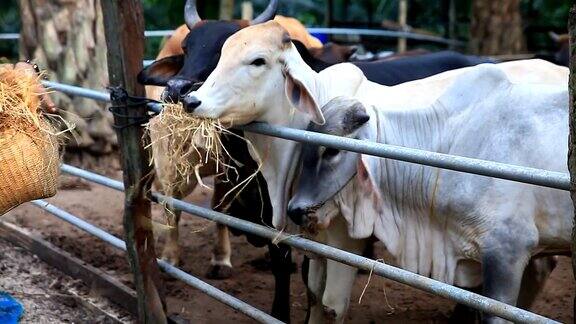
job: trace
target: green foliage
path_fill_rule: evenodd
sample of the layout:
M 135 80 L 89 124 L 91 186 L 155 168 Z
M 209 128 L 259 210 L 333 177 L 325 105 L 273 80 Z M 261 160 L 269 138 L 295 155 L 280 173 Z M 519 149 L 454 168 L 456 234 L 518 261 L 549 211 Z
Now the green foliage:
M 553 50 L 554 46 L 547 34 L 549 30 L 564 34 L 566 30 L 566 22 L 571 0 L 522 0 L 522 11 L 528 42 L 528 50 L 535 51 Z M 384 20 L 396 21 L 398 13 L 398 0 L 333 0 L 333 19 L 338 26 L 365 27 L 378 28 Z M 447 35 L 447 11 L 449 0 L 409 0 L 409 10 L 408 23 L 415 28 L 425 29 L 442 36 Z M 183 9 L 185 0 L 143 0 L 146 30 L 174 29 L 183 23 Z M 279 14 L 295 17 L 308 26 L 322 26 L 325 20 L 326 0 L 281 0 Z M 18 32 L 20 28 L 17 0 L 0 0 L 0 33 Z M 459 39 L 464 40 L 468 39 L 471 7 L 472 0 L 455 0 L 457 16 L 456 34 Z M 198 0 L 199 11 L 204 19 L 217 19 L 219 0 Z M 16 58 L 18 49 L 15 41 L 0 41 L 0 56 Z M 153 58 L 157 52 L 161 42 L 161 38 L 149 38 L 147 42 L 147 58 Z M 252 0 L 256 14 L 260 13 L 267 4 L 269 0 Z M 240 17 L 240 7 L 242 0 L 236 0 L 235 17 Z M 393 43 L 393 40 L 369 39 L 377 44 Z
M 0 33 L 15 33 L 19 32 L 20 28 L 20 23 L 19 12 L 16 0 L 2 0 L 0 3 Z M 17 41 L 7 40 L 0 40 L 0 57 L 14 58 L 18 57 L 18 50 Z

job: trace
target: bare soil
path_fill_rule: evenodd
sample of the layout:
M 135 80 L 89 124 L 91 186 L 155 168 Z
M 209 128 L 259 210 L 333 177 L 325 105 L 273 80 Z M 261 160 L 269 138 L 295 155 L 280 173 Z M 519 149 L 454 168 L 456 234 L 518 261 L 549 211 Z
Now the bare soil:
M 368 275 L 363 274 L 358 276 L 351 299 L 350 311 L 348 317 L 350 323 L 446 323 L 455 305 L 450 301 L 373 275 L 360 305 L 359 298 L 368 280 Z M 47 240 L 91 264 L 105 270 L 131 286 L 131 277 L 125 255 L 95 238 L 53 217 L 31 205 L 27 204 L 15 209 L 6 216 L 8 220 L 26 228 L 40 232 Z M 91 222 L 121 238 L 123 195 L 115 191 L 81 181 L 64 178 L 61 191 L 50 202 Z M 225 280 L 205 280 L 215 286 L 263 310 L 270 310 L 273 295 L 273 276 L 268 272 L 255 268 L 250 262 L 262 257 L 266 250 L 252 247 L 241 237 L 232 238 L 234 274 L 232 278 Z M 166 277 L 169 313 L 194 323 L 252 323 L 252 320 L 178 281 Z M 183 261 L 181 268 L 190 274 L 203 278 L 208 269 L 212 244 L 215 236 L 215 226 L 209 222 L 189 215 L 183 215 L 181 223 L 181 243 L 183 247 Z M 572 307 L 575 289 L 569 258 L 562 258 L 532 310 L 538 313 L 565 323 L 573 322 Z M 302 323 L 305 317 L 306 303 L 305 289 L 299 273 L 292 276 L 292 317 L 294 323 Z M 33 267 L 50 278 L 61 276 L 29 256 L 21 259 L 0 246 L 0 256 L 22 260 L 7 266 L 16 269 Z M 66 316 L 85 319 L 84 315 L 74 315 L 73 310 L 63 309 L 56 314 L 59 320 L 54 320 L 51 314 L 46 313 L 43 319 L 35 322 L 63 322 Z M 198 189 L 187 201 L 207 206 L 209 202 L 210 191 Z M 8 281 L 21 281 L 24 287 L 30 286 L 30 280 L 19 276 L 19 271 L 11 271 L 1 275 L 10 279 L 0 282 L 0 289 Z M 30 296 L 21 296 L 28 310 L 37 299 Z M 161 207 L 155 207 L 154 214 L 157 219 L 161 219 Z M 119 171 L 109 171 L 115 178 L 119 178 Z M 383 249 L 378 246 L 375 253 L 382 255 Z M 299 264 L 302 256 L 295 253 L 296 260 Z
M 18 247 L 12 245 L 0 239 L 0 290 L 7 292 L 22 303 L 25 310 L 20 323 L 134 323 L 133 317 L 129 313 L 113 304 L 109 301 L 91 293 L 90 289 L 81 282 L 65 275 L 43 263 L 37 257 Z

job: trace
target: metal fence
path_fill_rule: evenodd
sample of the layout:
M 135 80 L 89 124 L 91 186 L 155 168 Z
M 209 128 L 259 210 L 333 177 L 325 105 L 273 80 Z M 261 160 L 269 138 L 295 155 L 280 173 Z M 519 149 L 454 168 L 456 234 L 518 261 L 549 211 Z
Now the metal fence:
M 284 234 L 264 226 L 252 223 L 156 193 L 152 193 L 152 200 L 161 203 L 167 203 L 179 210 L 256 235 L 270 239 L 280 239 L 284 244 L 361 269 L 370 270 L 375 274 L 434 294 L 491 314 L 516 322 L 536 323 L 555 322 L 547 318 L 465 290 L 398 268 L 303 238 Z M 259 123 L 240 127 L 246 131 L 345 150 L 436 167 L 564 190 L 569 190 L 570 184 L 569 175 L 561 173 L 443 154 L 345 138 Z M 259 321 L 267 323 L 277 321 L 253 307 L 234 298 L 164 262 L 160 262 L 160 267 L 169 274 L 205 292 L 218 300 Z M 123 242 L 107 233 L 51 205 L 38 201 L 35 205 L 93 234 L 122 249 Z M 89 98 L 103 102 L 110 102 L 110 95 L 105 92 L 45 81 L 44 85 L 55 91 L 60 91 L 71 95 Z M 120 191 L 124 189 L 122 183 L 97 174 L 63 164 L 61 170 L 65 173 Z M 149 104 L 150 111 L 159 112 L 162 107 L 158 104 Z
M 342 28 L 316 28 L 312 27 L 306 29 L 311 33 L 318 33 L 334 35 L 347 35 L 370 36 L 396 38 L 403 38 L 431 42 L 453 46 L 466 46 L 465 42 L 443 38 L 438 36 L 426 35 L 415 33 L 400 31 L 395 31 L 375 29 Z M 155 30 L 153 31 L 145 31 L 145 37 L 162 37 L 171 36 L 174 31 L 172 30 Z M 0 40 L 12 40 L 14 41 L 19 40 L 20 36 L 18 33 L 0 33 Z

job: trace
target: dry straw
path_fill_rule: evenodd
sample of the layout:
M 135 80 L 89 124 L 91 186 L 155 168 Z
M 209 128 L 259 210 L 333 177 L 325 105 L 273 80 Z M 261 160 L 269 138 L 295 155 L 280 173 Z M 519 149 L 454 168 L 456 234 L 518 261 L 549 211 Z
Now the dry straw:
M 200 185 L 206 187 L 201 178 L 201 169 L 209 168 L 208 174 L 224 175 L 227 180 L 234 179 L 239 181 L 236 167 L 242 167 L 241 163 L 234 160 L 222 142 L 222 136 L 239 136 L 229 131 L 217 119 L 198 118 L 186 112 L 181 104 L 164 103 L 162 112 L 149 123 L 147 128 L 152 140 L 151 146 L 156 148 L 152 153 L 160 156 L 154 156 L 152 160 L 164 159 L 167 163 L 162 166 L 171 170 L 159 170 L 163 174 L 171 174 L 172 176 L 159 180 L 166 195 L 172 195 L 187 187 L 193 176 Z M 241 191 L 259 172 L 262 162 L 258 159 L 259 169 L 248 178 L 241 181 L 223 197 L 222 202 L 232 193 L 238 195 Z M 249 146 L 253 145 L 247 140 L 242 138 Z
M 2 65 L 0 69 L 0 180 L 0 215 L 20 204 L 35 199 L 51 197 L 56 193 L 59 164 L 58 143 L 58 134 L 55 127 L 47 120 L 41 110 L 42 96 L 45 94 L 39 76 L 24 69 L 16 69 L 11 65 Z

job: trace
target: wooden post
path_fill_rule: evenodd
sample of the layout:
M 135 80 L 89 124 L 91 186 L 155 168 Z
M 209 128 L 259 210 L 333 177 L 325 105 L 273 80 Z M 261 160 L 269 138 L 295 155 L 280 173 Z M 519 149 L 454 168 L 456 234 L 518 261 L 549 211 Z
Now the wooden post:
M 219 19 L 229 21 L 227 20 L 232 20 L 234 13 L 234 0 L 220 0 L 220 8 Z
M 456 12 L 456 7 L 455 0 L 449 0 L 448 21 L 448 38 L 451 40 L 456 40 L 456 25 L 457 21 Z M 451 43 L 449 47 L 452 51 L 453 50 L 455 49 L 455 45 Z
M 399 5 L 399 15 L 398 22 L 402 32 L 406 30 L 408 5 L 407 0 L 400 0 Z M 398 40 L 398 53 L 402 53 L 406 51 L 407 47 L 407 42 L 406 38 L 400 37 Z
M 246 20 L 252 20 L 253 18 L 254 12 L 253 5 L 251 1 L 243 1 L 241 5 L 241 19 Z
M 568 164 L 571 180 L 571 195 L 576 212 L 576 5 L 571 8 L 569 15 L 568 29 L 570 40 L 570 67 L 569 90 L 569 124 L 570 130 L 569 139 Z M 575 221 L 572 231 L 572 265 L 574 277 L 576 278 L 576 223 Z M 576 315 L 576 296 L 573 305 L 573 308 L 574 315 Z M 574 218 L 576 222 L 576 213 Z
M 149 138 L 144 136 L 142 124 L 148 115 L 146 105 L 131 100 L 125 95 L 145 97 L 144 87 L 137 83 L 136 76 L 143 66 L 144 46 L 144 27 L 143 10 L 140 0 L 101 0 L 103 12 L 107 48 L 109 76 L 113 105 L 118 107 L 114 119 L 117 126 L 117 133 L 123 169 L 124 184 L 126 189 L 125 196 L 124 222 L 125 238 L 129 260 L 134 277 L 134 284 L 138 297 L 138 311 L 139 323 L 166 323 L 164 296 L 164 290 L 156 260 L 154 239 L 152 230 L 150 200 L 145 196 L 150 190 L 152 170 L 150 164 L 150 152 L 144 148 L 149 142 Z
M 333 14 L 333 0 L 326 0 L 325 20 L 324 23 L 325 27 L 329 28 L 332 26 Z

